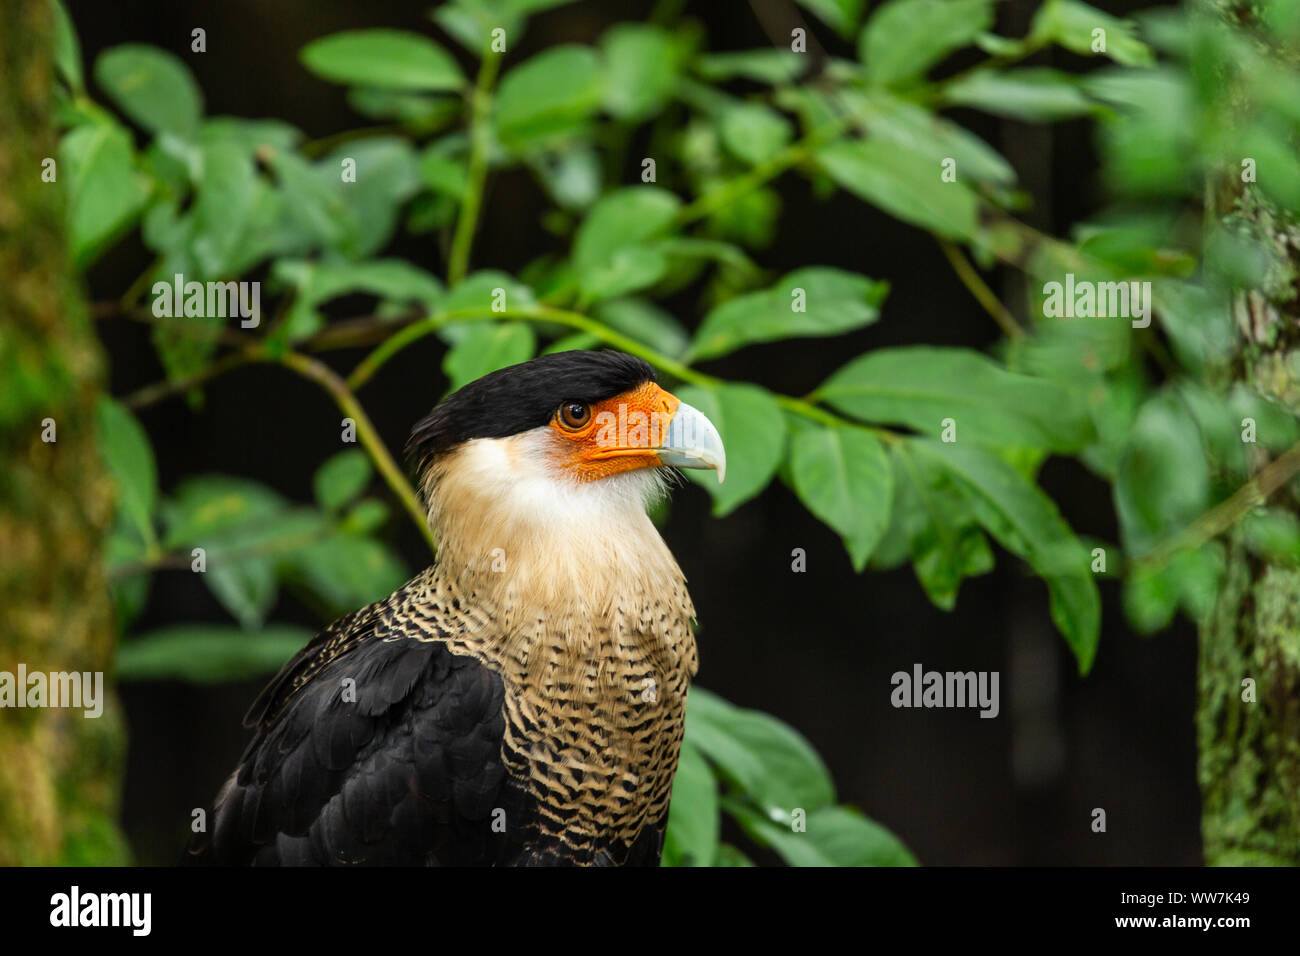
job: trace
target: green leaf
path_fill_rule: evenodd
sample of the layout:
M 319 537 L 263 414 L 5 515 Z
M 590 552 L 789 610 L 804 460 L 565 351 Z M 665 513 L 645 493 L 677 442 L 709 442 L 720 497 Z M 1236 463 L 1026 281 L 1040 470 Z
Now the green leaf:
M 891 524 L 886 541 L 896 534 L 900 540 L 893 546 L 912 558 L 915 574 L 932 603 L 944 610 L 953 610 L 960 585 L 965 578 L 987 573 L 994 567 L 994 558 L 987 539 L 978 526 L 977 516 L 948 473 L 935 463 L 911 454 L 904 442 L 892 448 L 895 480 Z M 883 542 L 873 561 L 881 561 L 887 543 Z
M 1251 418 L 1255 421 L 1257 442 L 1272 452 L 1281 452 L 1300 439 L 1300 423 L 1297 419 L 1300 409 L 1282 404 L 1269 398 L 1250 386 L 1239 382 L 1233 386 L 1227 402 L 1238 441 L 1241 437 L 1244 419 Z
M 330 532 L 325 516 L 313 509 L 290 509 L 279 495 L 254 481 L 217 475 L 202 475 L 186 479 L 162 508 L 166 531 L 164 546 L 175 551 L 203 547 L 206 557 L 205 583 L 222 604 L 246 626 L 258 626 L 275 601 L 277 563 L 289 561 L 297 551 L 319 541 Z
M 141 536 L 119 511 L 105 542 L 105 564 L 109 574 L 109 589 L 113 607 L 114 629 L 119 639 L 129 631 L 146 604 L 153 575 L 147 569 L 147 547 Z
M 714 239 L 675 236 L 651 241 L 650 247 L 674 259 L 681 260 L 685 271 L 693 279 L 698 273 L 694 266 L 701 261 L 712 261 L 726 267 L 736 276 L 757 276 L 760 272 L 756 264 L 737 246 L 732 243 Z
M 201 152 L 202 173 L 197 187 L 193 213 L 193 235 L 191 247 L 199 274 L 213 280 L 237 273 L 249 250 L 249 231 L 261 199 L 265 198 L 266 186 L 258 179 L 254 156 L 242 144 L 226 141 L 219 141 L 204 146 Z
M 339 615 L 385 598 L 405 582 L 410 574 L 401 559 L 386 546 L 373 538 L 345 533 L 332 533 L 294 551 L 284 563 L 291 578 L 309 589 L 330 615 Z
M 1300 517 L 1279 508 L 1267 508 L 1261 507 L 1244 516 L 1240 524 L 1242 538 L 1248 550 L 1269 562 L 1295 567 L 1300 566 Z
M 589 208 L 600 195 L 603 175 L 600 156 L 595 149 L 587 145 L 575 145 L 559 153 L 544 153 L 529 158 L 528 163 L 554 201 L 563 208 L 580 211 Z
M 388 520 L 389 514 L 389 508 L 384 502 L 373 498 L 361 500 L 349 510 L 340 524 L 340 529 L 348 533 L 358 535 L 364 535 L 376 530 Z
M 793 81 L 802 73 L 807 63 L 807 57 L 787 49 L 755 49 L 704 54 L 696 60 L 695 68 L 704 79 L 717 82 L 740 78 L 771 85 L 777 85 Z
M 1036 13 L 1026 40 L 1031 43 L 1055 42 L 1074 53 L 1087 56 L 1100 53 L 1125 66 L 1150 66 L 1154 60 L 1151 50 L 1134 36 L 1135 28 L 1132 22 L 1117 18 L 1076 0 L 1047 0 Z M 1099 42 L 1104 44 L 1104 49 L 1095 48 Z M 1097 29 L 1103 31 L 1099 37 L 1096 33 Z
M 861 571 L 886 530 L 890 515 L 893 492 L 893 471 L 880 441 L 869 431 L 857 427 L 820 426 L 800 429 L 792 437 L 790 456 L 791 475 L 795 491 L 811 512 L 842 536 L 856 571 Z
M 667 271 L 668 261 L 664 253 L 645 247 L 644 242 L 668 230 L 681 202 L 674 194 L 653 186 L 638 186 L 612 191 L 595 204 L 578 229 L 573 245 L 573 260 L 587 301 L 616 297 L 652 285 Z
M 790 822 L 772 820 L 759 814 L 739 800 L 726 799 L 723 806 L 756 842 L 774 849 L 789 865 L 821 867 L 866 866 L 915 866 L 916 860 L 903 844 L 886 829 L 850 807 L 825 807 L 808 814 L 803 832 L 796 830 Z
M 1155 567 L 1135 561 L 1124 582 L 1123 603 L 1126 618 L 1137 631 L 1144 634 L 1153 634 L 1168 627 L 1178 609 L 1180 595 L 1176 574 L 1171 572 L 1169 568 Z
M 773 109 L 758 103 L 744 103 L 725 110 L 721 115 L 719 130 L 723 143 L 732 154 L 751 165 L 756 165 L 772 157 L 787 145 L 793 137 L 793 127 L 789 120 Z
M 653 303 L 640 298 L 622 298 L 602 301 L 593 310 L 594 316 L 606 325 L 644 344 L 665 355 L 676 358 L 685 352 L 689 344 L 689 333 L 674 316 Z
M 983 70 L 975 72 L 946 86 L 944 90 L 944 101 L 950 105 L 974 107 L 995 115 L 1032 122 L 1049 122 L 1087 115 L 1098 109 L 1097 104 L 1083 92 L 1077 80 L 1068 74 L 1050 68 L 1035 67 L 997 72 Z
M 527 361 L 535 356 L 536 340 L 532 327 L 524 323 L 491 322 L 478 324 L 445 355 L 443 369 L 449 379 L 449 390 L 453 391 L 497 369 Z
M 155 459 L 147 434 L 130 412 L 119 403 L 107 398 L 101 398 L 98 404 L 98 434 L 100 446 L 107 468 L 117 487 L 118 506 L 146 542 L 151 544 L 157 541 L 152 518 L 158 503 L 158 485 Z
M 1126 550 L 1141 555 L 1197 518 L 1209 506 L 1210 480 L 1200 430 L 1185 405 L 1170 392 L 1162 392 L 1145 403 L 1140 410 L 1120 459 L 1114 487 L 1115 505 Z
M 273 626 L 255 633 L 214 625 L 193 624 L 175 626 L 147 633 L 119 645 L 116 658 L 118 678 L 124 680 L 176 679 L 202 683 L 245 679 L 275 672 L 313 637 L 312 632 L 304 628 L 285 626 Z
M 1130 361 L 1133 338 L 1128 321 L 1083 321 L 1044 317 L 1035 321 L 1034 335 L 1022 337 L 1007 344 L 1007 362 L 1012 370 L 1053 381 L 1065 388 L 1081 388 L 1094 389 L 1104 380 L 1105 373 L 1124 366 Z
M 836 31 L 841 37 L 850 38 L 856 31 L 862 15 L 866 0 L 798 0 L 803 6 Z
M 508 72 L 502 80 L 495 101 L 495 117 L 497 132 L 503 144 L 513 151 L 519 152 L 574 131 L 599 108 L 602 96 L 601 67 L 596 53 L 589 48 L 575 45 L 562 45 L 538 54 Z
M 343 143 L 317 164 L 318 175 L 343 202 L 347 217 L 344 238 L 336 248 L 341 254 L 358 259 L 373 255 L 385 246 L 393 235 L 401 205 L 418 191 L 420 184 L 418 162 L 414 148 L 405 138 L 394 136 L 377 136 Z M 342 181 L 342 164 L 345 159 L 355 160 L 356 182 Z
M 491 41 L 491 30 L 498 28 L 505 29 L 507 35 L 517 40 L 524 24 L 516 18 L 508 17 L 503 8 L 471 0 L 467 2 L 454 2 L 442 4 L 428 11 L 430 18 L 445 32 L 475 57 L 488 54 Z
M 1135 628 L 1144 633 L 1152 633 L 1167 627 L 1180 603 L 1191 619 L 1200 626 L 1212 612 L 1222 588 L 1226 569 L 1226 558 L 1220 542 L 1210 542 L 1196 549 L 1184 549 L 1175 554 L 1161 567 L 1154 567 L 1144 562 L 1132 562 L 1129 566 L 1131 570 L 1125 582 L 1124 605 L 1126 616 Z
M 353 242 L 355 224 L 351 210 L 339 186 L 334 185 L 339 181 L 339 168 L 329 171 L 310 162 L 292 150 L 274 149 L 267 152 L 267 163 L 274 174 L 284 199 L 284 219 L 286 228 L 296 229 L 306 238 L 308 247 L 321 246 L 327 249 L 340 249 Z
M 315 499 L 322 509 L 329 513 L 336 513 L 362 493 L 370 482 L 373 471 L 369 457 L 360 449 L 349 449 L 333 455 L 318 469 L 313 478 L 313 488 Z
M 536 305 L 536 299 L 531 288 L 508 274 L 494 270 L 482 270 L 468 276 L 448 292 L 439 309 L 439 314 L 473 311 L 490 315 L 503 309 L 522 309 Z M 470 321 L 444 326 L 440 334 L 445 341 L 455 344 L 462 342 L 479 323 Z
M 744 853 L 734 846 L 724 843 L 719 845 L 712 866 L 717 867 L 753 867 L 756 865 Z
M 978 353 L 966 349 L 916 346 L 872 351 L 857 358 L 833 374 L 815 393 L 815 397 L 854 417 L 872 423 L 906 425 L 933 436 L 942 435 L 946 418 L 955 420 L 957 441 L 1008 446 L 1036 446 L 1058 451 L 1078 450 L 1093 438 L 1092 424 L 1082 402 L 1072 393 L 1047 380 L 1010 372 Z
M 709 866 L 718 852 L 720 821 L 718 786 L 706 760 L 688 738 L 683 742 L 672 787 L 667 828 L 664 840 L 663 866 Z
M 367 29 L 341 32 L 314 40 L 301 50 L 300 59 L 309 70 L 328 80 L 360 86 L 422 91 L 457 91 L 465 85 L 464 77 L 454 58 L 443 48 L 426 36 L 410 32 L 387 29 Z
M 584 301 L 591 302 L 610 297 L 625 295 L 652 286 L 664 276 L 669 267 L 668 256 L 661 250 L 647 244 L 639 247 L 628 246 L 613 251 L 597 270 L 584 274 L 582 278 Z
M 237 621 L 244 630 L 255 630 L 262 626 L 276 599 L 277 585 L 274 561 L 268 556 L 252 554 L 233 556 L 216 554 L 211 556 L 203 576 L 205 583 L 216 598 Z
M 922 74 L 952 52 L 970 43 L 979 35 L 992 27 L 994 19 L 992 0 L 888 0 L 875 10 L 859 38 L 859 58 L 865 65 L 867 78 L 871 83 L 882 85 Z
M 526 18 L 533 13 L 569 3 L 574 0 L 455 0 L 430 11 L 429 16 L 468 51 L 476 56 L 484 55 L 488 51 L 493 29 L 503 29 L 512 44 L 516 44 L 524 34 L 527 23 Z
M 467 161 L 461 157 L 451 155 L 452 151 L 447 141 L 449 138 L 433 143 L 421 154 L 419 165 L 421 179 L 434 191 L 459 199 L 468 187 Z
M 1084 83 L 1090 95 L 1119 107 L 1101 125 L 1097 151 L 1104 161 L 1112 190 L 1143 195 L 1182 195 L 1198 183 L 1197 161 L 1204 153 L 1203 139 L 1196 129 L 1203 124 L 1201 98 L 1186 72 L 1165 65 L 1142 70 L 1112 68 L 1089 74 Z
M 604 197 L 589 213 L 577 231 L 573 252 L 574 263 L 581 271 L 596 268 L 609 259 L 611 251 L 641 242 L 659 234 L 670 224 L 680 205 L 680 201 L 674 194 L 654 186 L 635 186 L 617 190 Z
M 252 527 L 265 528 L 270 520 L 286 511 L 286 503 L 280 495 L 258 482 L 218 475 L 200 475 L 186 478 L 163 503 L 161 509 L 165 531 L 162 542 L 169 549 L 194 545 L 213 550 L 228 541 L 231 530 Z
M 287 340 L 294 341 L 312 335 L 324 326 L 325 318 L 318 308 L 325 303 L 342 295 L 362 293 L 376 296 L 386 308 L 419 306 L 433 313 L 444 295 L 441 283 L 432 275 L 402 259 L 377 259 L 354 262 L 341 261 L 317 262 L 281 259 L 275 263 L 272 274 L 276 281 L 290 284 L 296 288 L 296 294 L 282 331 Z
M 107 49 L 98 57 L 95 67 L 96 82 L 128 117 L 152 133 L 172 133 L 183 138 L 192 138 L 197 134 L 203 111 L 202 93 L 188 68 L 178 57 L 156 47 L 137 44 L 128 44 Z
M 618 119 L 639 120 L 658 112 L 670 98 L 678 81 L 679 57 L 678 48 L 671 34 L 660 27 L 646 24 L 625 23 L 613 27 L 603 35 L 600 42 L 604 63 L 604 103 L 607 110 Z
M 141 208 L 145 193 L 133 170 L 131 138 L 126 131 L 115 123 L 103 122 L 79 126 L 64 137 L 59 146 L 59 163 L 68 181 L 67 226 L 70 251 L 76 268 L 84 271 L 109 243 L 130 227 Z
M 717 517 L 724 516 L 762 491 L 775 473 L 784 453 L 786 428 L 784 413 L 771 393 L 757 386 L 745 384 L 728 384 L 712 387 L 686 386 L 675 391 L 677 397 L 701 411 L 716 427 L 727 451 L 728 465 L 726 480 L 720 485 L 712 473 L 686 472 L 689 478 L 704 488 L 714 500 L 713 514 Z
M 898 143 L 877 137 L 859 140 L 844 140 L 827 145 L 816 153 L 817 161 L 838 185 L 901 220 L 951 238 L 968 238 L 976 231 L 978 198 L 962 181 L 946 182 L 941 181 L 941 167 L 920 153 L 900 148 Z
M 740 708 L 695 685 L 688 695 L 686 738 L 718 767 L 726 779 L 766 812 L 787 816 L 795 807 L 810 811 L 833 803 L 835 796 L 834 786 L 823 762 L 805 738 L 787 724 L 765 713 Z
M 796 337 L 837 335 L 866 326 L 879 318 L 879 308 L 888 292 L 888 283 L 829 267 L 808 267 L 788 274 L 767 290 L 736 297 L 711 310 L 701 324 L 688 355 L 691 362 L 724 355 L 748 344 Z
M 82 91 L 84 85 L 80 46 L 75 27 L 71 21 L 61 0 L 51 0 L 55 37 L 55 61 L 59 74 L 73 91 L 78 92 Z
M 1025 559 L 1048 586 L 1052 619 L 1077 658 L 1081 674 L 1088 672 L 1095 656 L 1100 632 L 1100 598 L 1090 566 L 1089 555 L 1059 513 L 1052 500 L 1004 459 L 970 443 L 943 443 L 925 439 L 909 439 L 907 448 L 919 458 L 925 457 L 947 469 L 965 493 L 981 525 L 1008 550 Z
M 959 179 L 1010 187 L 1016 180 L 1015 170 L 999 153 L 974 134 L 930 111 L 880 90 L 865 93 L 849 90 L 840 95 L 842 100 L 870 131 L 871 135 L 895 144 L 897 148 L 916 156 L 932 169 L 939 169 L 944 159 L 955 159 Z
M 456 122 L 464 106 L 457 98 L 391 89 L 353 88 L 348 91 L 347 99 L 349 106 L 363 115 L 377 120 L 394 120 L 410 127 L 415 131 L 424 132 L 443 128 Z

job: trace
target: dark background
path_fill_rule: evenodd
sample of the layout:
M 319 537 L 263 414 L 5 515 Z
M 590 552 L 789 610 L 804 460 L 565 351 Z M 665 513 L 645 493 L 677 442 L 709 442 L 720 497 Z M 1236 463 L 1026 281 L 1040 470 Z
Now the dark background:
M 1195 631 L 1184 621 L 1156 638 L 1140 638 L 1123 621 L 1116 582 L 1103 582 L 1103 636 L 1094 672 L 1082 680 L 1049 617 L 1046 589 L 1003 552 L 994 573 L 965 583 L 954 613 L 932 607 L 909 568 L 855 575 L 839 540 L 778 483 L 724 520 L 711 518 L 705 493 L 690 485 L 678 492 L 664 532 L 688 577 L 701 620 L 699 683 L 737 703 L 771 712 L 804 732 L 829 764 L 841 798 L 896 831 L 925 864 L 1199 864 L 1199 807 L 1195 773 Z M 316 138 L 372 122 L 348 109 L 342 88 L 317 80 L 298 64 L 297 50 L 318 36 L 349 28 L 385 26 L 431 32 L 426 0 L 193 0 L 189 2 L 66 0 L 89 64 L 106 47 L 129 41 L 155 44 L 180 56 L 197 75 L 210 115 L 280 118 Z M 991 347 L 998 329 L 955 278 L 932 239 L 848 198 L 819 203 L 796 175 L 778 182 L 784 206 L 777 240 L 754 258 L 777 275 L 802 265 L 830 264 L 892 281 L 881 322 L 845 339 L 759 345 L 708 365 L 708 371 L 796 395 L 806 393 L 847 358 L 869 348 L 914 343 Z M 164 492 L 189 473 L 218 472 L 254 478 L 297 500 L 310 500 L 312 471 L 338 448 L 338 412 L 323 391 L 274 367 L 255 367 L 228 374 L 210 385 L 198 412 L 176 398 L 141 412 L 155 447 Z M 247 741 L 239 721 L 260 683 L 219 686 L 157 683 L 122 686 L 131 739 L 124 801 L 125 825 L 140 863 L 177 861 L 193 807 L 207 806 Z M 1011 159 L 1035 203 L 1022 215 L 1041 229 L 1064 235 L 1103 201 L 1088 129 L 1082 122 L 1044 130 L 973 114 L 957 115 Z M 514 270 L 561 243 L 538 225 L 542 196 L 524 172 L 491 177 L 473 265 Z M 360 395 L 390 449 L 400 449 L 408 429 L 444 392 L 440 345 L 427 337 L 392 360 Z M 928 669 L 1000 671 L 1002 713 L 990 721 L 971 710 L 892 709 L 890 675 L 920 662 Z M 614 21 L 645 19 L 650 3 L 585 1 L 536 17 L 506 67 L 556 42 L 593 42 Z M 1042 481 L 1079 533 L 1113 542 L 1117 534 L 1108 487 L 1074 462 L 1052 459 Z M 227 617 L 193 574 L 160 571 L 137 629 Z M 163 378 L 145 326 L 111 319 L 101 324 L 116 395 Z M 715 51 L 770 43 L 751 5 L 740 0 L 686 3 Z M 89 275 L 91 298 L 115 299 L 149 263 L 149 254 L 135 239 L 113 250 Z M 445 261 L 431 237 L 400 237 L 386 251 L 442 275 Z M 428 556 L 415 528 L 397 510 L 389 531 L 413 570 Z M 999 9 L 1000 32 L 1021 36 L 1036 4 L 1014 0 Z M 285 595 L 271 619 L 319 625 L 310 612 Z M 811 34 L 834 55 L 854 55 L 829 29 L 805 16 Z M 802 14 L 791 3 L 758 3 L 770 23 L 783 24 Z M 1016 275 L 998 275 L 995 285 L 1015 309 L 1023 297 Z M 702 314 L 693 296 L 686 293 L 668 304 L 690 323 Z M 346 371 L 365 353 L 327 353 L 333 367 Z M 807 549 L 807 574 L 790 572 L 793 547 Z M 192 28 L 207 30 L 207 53 L 189 52 Z M 1106 809 L 1108 832 L 1091 832 L 1092 809 Z M 1056 52 L 1056 65 L 1085 70 L 1090 62 Z M 1110 13 L 1130 12 L 1128 4 L 1100 2 Z

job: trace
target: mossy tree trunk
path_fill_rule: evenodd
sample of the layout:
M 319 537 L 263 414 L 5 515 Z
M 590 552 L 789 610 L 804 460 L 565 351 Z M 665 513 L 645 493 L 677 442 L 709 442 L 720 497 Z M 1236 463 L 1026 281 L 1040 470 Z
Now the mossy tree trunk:
M 1199 775 L 1203 798 L 1203 836 L 1206 863 L 1226 865 L 1300 865 L 1300 569 L 1272 566 L 1250 555 L 1238 540 L 1230 543 L 1227 583 L 1212 617 L 1202 628 L 1200 662 Z M 1244 700 L 1243 679 L 1254 680 L 1254 701 Z
M 8 0 L 0 6 L 0 277 L 0 531 L 0 670 L 14 673 L 20 663 L 30 672 L 103 672 L 108 693 L 113 644 L 110 603 L 101 558 L 103 538 L 112 514 L 113 492 L 98 455 L 94 432 L 103 361 L 63 245 L 61 212 L 65 179 L 60 169 L 56 182 L 42 181 L 42 160 L 56 156 L 52 112 L 52 17 L 48 0 Z M 116 822 L 124 743 L 120 712 L 110 697 L 100 718 L 87 718 L 79 708 L 0 708 L 0 865 L 124 862 L 126 849 Z M 48 419 L 53 421 L 55 442 L 43 441 Z
M 1199 777 L 1203 798 L 1204 859 L 1211 864 L 1300 864 L 1300 568 L 1272 563 L 1250 552 L 1236 532 L 1228 540 L 1226 582 L 1213 613 L 1201 627 L 1199 675 Z M 1236 319 L 1246 358 L 1238 370 L 1242 381 L 1264 395 L 1294 407 L 1300 405 L 1300 376 L 1286 373 L 1300 368 L 1300 312 L 1295 301 L 1275 292 L 1271 297 L 1254 293 L 1239 300 Z M 1287 251 L 1300 276 L 1300 234 L 1275 224 L 1271 216 L 1251 214 L 1246 219 Z M 1292 481 L 1271 496 L 1269 505 L 1300 515 L 1300 498 Z
M 1289 563 L 1272 563 L 1248 551 L 1238 530 L 1228 534 L 1226 578 L 1214 611 L 1200 628 L 1198 743 L 1205 861 L 1217 865 L 1300 865 L 1300 569 Z M 1232 374 L 1237 383 L 1289 408 L 1300 408 L 1300 225 L 1245 189 L 1235 171 L 1208 195 L 1207 212 L 1220 218 L 1228 229 L 1241 230 L 1274 247 L 1290 267 L 1270 279 L 1271 285 L 1238 296 L 1232 311 L 1241 350 Z M 1300 515 L 1300 479 L 1292 479 L 1268 497 L 1269 506 Z M 1222 0 L 1209 0 L 1228 21 L 1243 23 L 1254 15 L 1251 9 Z M 1272 53 L 1296 63 L 1300 52 L 1273 49 Z

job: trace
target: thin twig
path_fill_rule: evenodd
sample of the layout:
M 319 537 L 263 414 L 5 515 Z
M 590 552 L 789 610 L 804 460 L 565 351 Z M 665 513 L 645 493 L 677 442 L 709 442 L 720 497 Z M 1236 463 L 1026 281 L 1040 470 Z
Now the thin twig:
M 1016 321 L 1011 313 L 984 281 L 959 247 L 949 240 L 936 235 L 937 241 L 956 274 L 973 296 L 1010 338 L 1017 338 L 1024 335 L 1024 331 Z
M 295 352 L 288 352 L 282 355 L 259 353 L 256 357 L 260 361 L 277 363 L 322 386 L 333 398 L 341 411 L 355 422 L 357 434 L 381 475 L 420 529 L 431 549 L 436 551 L 436 544 L 425 513 L 414 490 L 392 458 L 365 410 L 343 380 L 331 369 L 318 359 Z
M 818 147 L 835 138 L 850 124 L 850 118 L 842 116 L 803 137 L 743 174 L 704 194 L 680 209 L 673 221 L 679 226 L 704 218 L 790 169 L 811 158 Z
M 1180 551 L 1198 548 L 1227 531 L 1250 510 L 1265 502 L 1270 496 L 1300 472 L 1300 443 L 1297 443 L 1265 467 L 1229 497 L 1203 514 L 1189 525 L 1136 560 L 1138 564 L 1161 567 Z
M 90 316 L 97 320 L 119 317 L 173 330 L 187 337 L 214 341 L 233 346 L 242 347 L 252 343 L 252 337 L 229 328 L 200 322 L 191 317 L 155 316 L 151 309 L 127 305 L 117 301 L 101 301 L 90 304 Z
M 247 351 L 241 351 L 227 355 L 209 364 L 195 373 L 183 379 L 162 381 L 142 388 L 125 397 L 122 402 L 129 408 L 139 409 L 174 395 L 184 393 L 229 370 L 249 363 L 255 360 Z
M 587 333 L 607 345 L 643 359 L 660 370 L 682 381 L 706 387 L 726 385 L 727 381 L 699 371 L 583 314 L 553 307 L 537 307 L 496 312 L 486 309 L 457 310 L 430 317 L 412 324 L 385 341 L 358 364 L 345 383 L 349 389 L 358 390 L 395 354 L 416 341 L 451 323 L 477 321 L 521 321 L 558 324 Z M 786 410 L 828 426 L 865 428 L 889 443 L 897 438 L 892 432 L 841 417 L 807 400 L 775 393 L 775 400 Z

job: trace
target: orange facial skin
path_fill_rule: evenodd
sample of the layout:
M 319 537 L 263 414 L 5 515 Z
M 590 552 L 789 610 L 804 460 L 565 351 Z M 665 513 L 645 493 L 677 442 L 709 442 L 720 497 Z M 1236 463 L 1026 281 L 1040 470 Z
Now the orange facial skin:
M 581 481 L 595 481 L 620 473 L 643 468 L 657 467 L 662 464 L 657 452 L 666 434 L 668 426 L 680 403 L 679 399 L 652 382 L 647 382 L 633 389 L 589 406 L 590 412 L 581 427 L 572 427 L 557 410 L 549 426 L 562 444 L 562 467 L 570 471 Z

